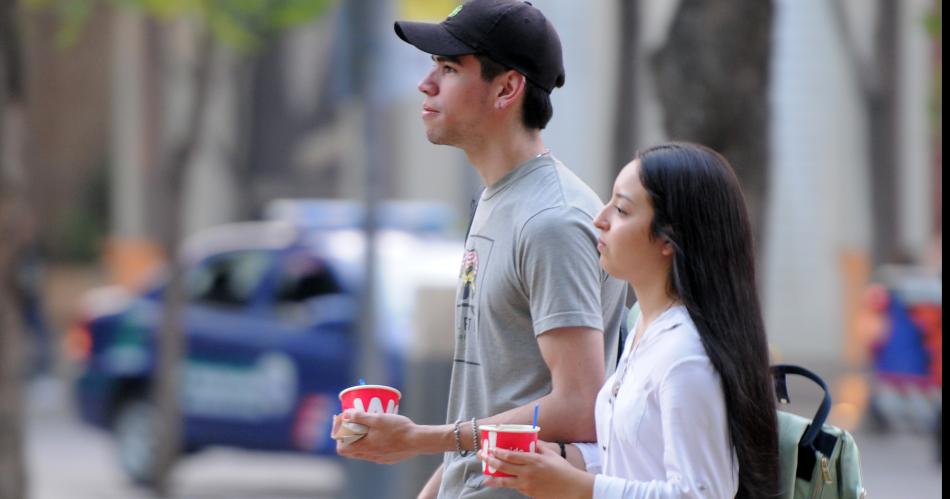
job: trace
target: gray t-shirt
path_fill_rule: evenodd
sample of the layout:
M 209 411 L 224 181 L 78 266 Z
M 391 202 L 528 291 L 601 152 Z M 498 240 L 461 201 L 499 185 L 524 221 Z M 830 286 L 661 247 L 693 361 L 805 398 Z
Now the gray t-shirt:
M 597 233 L 592 221 L 603 205 L 597 195 L 573 173 L 548 154 L 525 162 L 482 193 L 466 244 L 457 292 L 455 323 L 456 344 L 447 415 L 447 422 L 487 417 L 527 404 L 551 392 L 551 376 L 538 347 L 537 337 L 549 330 L 565 327 L 586 327 L 605 331 L 605 367 L 613 371 L 626 285 L 602 271 L 596 246 Z M 484 488 L 481 463 L 473 454 L 463 459 L 457 451 L 445 454 L 440 498 L 523 497 L 512 490 Z

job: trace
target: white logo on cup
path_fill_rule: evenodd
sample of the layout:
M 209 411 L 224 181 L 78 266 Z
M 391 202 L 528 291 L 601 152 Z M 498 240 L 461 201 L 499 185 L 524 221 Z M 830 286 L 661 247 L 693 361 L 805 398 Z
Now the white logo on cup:
M 493 431 L 488 431 L 488 439 L 483 440 L 482 444 L 482 448 L 487 449 L 487 454 L 491 457 L 491 450 L 497 447 L 497 432 Z M 488 465 L 486 461 L 482 461 L 483 473 L 487 467 L 489 475 L 497 472 L 497 469 Z M 536 442 L 532 441 L 529 445 L 529 453 L 535 453 L 536 449 Z
M 484 447 L 490 450 L 495 448 L 497 444 L 497 432 L 493 431 L 488 432 L 489 438 L 483 442 L 483 447 Z M 488 466 L 488 470 L 490 474 L 494 474 L 497 470 L 493 467 Z M 483 460 L 483 473 L 487 464 L 484 460 Z M 490 451 L 488 454 L 491 455 Z
M 394 400 L 389 400 L 385 412 L 383 409 L 382 402 L 379 397 L 372 397 L 369 406 L 369 410 L 366 410 L 363 400 L 357 396 L 353 401 L 354 409 L 359 411 L 374 414 L 380 414 L 384 413 L 392 414 L 396 414 L 398 410 Z

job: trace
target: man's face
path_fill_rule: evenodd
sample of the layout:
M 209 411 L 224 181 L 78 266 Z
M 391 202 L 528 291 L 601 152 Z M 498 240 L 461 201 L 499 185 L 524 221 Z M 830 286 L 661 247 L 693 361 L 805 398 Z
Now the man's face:
M 422 117 L 428 140 L 434 144 L 449 145 L 462 147 L 479 139 L 486 124 L 492 108 L 491 93 L 491 82 L 484 81 L 481 76 L 481 66 L 477 58 L 471 55 L 455 57 L 432 56 L 434 66 L 417 87 L 426 97 L 423 102 Z

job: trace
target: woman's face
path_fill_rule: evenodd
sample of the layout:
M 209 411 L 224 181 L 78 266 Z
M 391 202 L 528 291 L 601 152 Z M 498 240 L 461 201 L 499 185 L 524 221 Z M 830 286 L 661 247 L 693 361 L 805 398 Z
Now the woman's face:
M 635 160 L 623 168 L 615 181 L 611 198 L 595 219 L 594 224 L 601 232 L 598 248 L 602 267 L 611 275 L 632 283 L 643 282 L 647 279 L 667 279 L 672 261 L 672 247 L 668 242 L 660 238 L 651 239 L 649 230 L 655 214 L 647 192 L 641 183 L 639 172 L 639 160 Z

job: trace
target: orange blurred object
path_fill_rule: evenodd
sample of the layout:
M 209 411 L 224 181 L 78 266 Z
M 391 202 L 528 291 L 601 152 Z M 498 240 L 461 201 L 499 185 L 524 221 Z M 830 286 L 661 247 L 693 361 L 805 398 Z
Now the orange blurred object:
M 914 322 L 922 332 L 924 344 L 930 354 L 930 373 L 932 381 L 937 387 L 942 387 L 942 306 L 934 304 L 922 304 L 911 307 L 910 314 Z
M 78 322 L 71 326 L 64 337 L 64 342 L 65 350 L 70 359 L 77 362 L 82 362 L 88 359 L 91 353 L 92 345 L 92 338 L 87 326 L 84 323 Z
M 146 239 L 124 238 L 113 238 L 107 242 L 104 260 L 112 282 L 130 290 L 140 289 L 157 268 L 165 261 L 164 255 L 159 245 L 152 241 Z
M 890 302 L 888 290 L 884 285 L 877 283 L 873 283 L 867 286 L 865 293 L 865 298 L 867 306 L 872 310 L 879 313 L 884 313 L 886 310 Z

